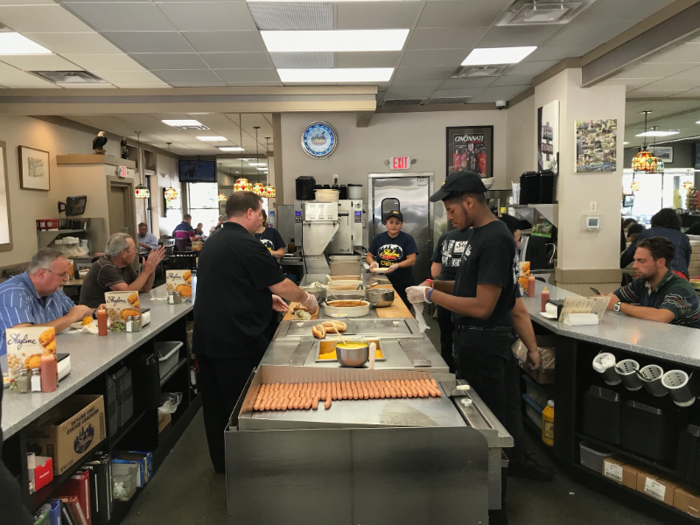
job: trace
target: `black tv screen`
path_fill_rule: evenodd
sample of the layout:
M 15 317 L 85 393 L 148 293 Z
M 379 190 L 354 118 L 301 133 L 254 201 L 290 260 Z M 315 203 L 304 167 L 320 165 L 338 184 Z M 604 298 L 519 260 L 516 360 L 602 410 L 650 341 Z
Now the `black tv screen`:
M 179 182 L 216 182 L 216 161 L 186 160 L 179 160 Z
M 86 206 L 87 196 L 68 196 L 66 202 L 66 208 L 65 212 L 67 217 L 74 216 L 78 216 L 84 214 Z

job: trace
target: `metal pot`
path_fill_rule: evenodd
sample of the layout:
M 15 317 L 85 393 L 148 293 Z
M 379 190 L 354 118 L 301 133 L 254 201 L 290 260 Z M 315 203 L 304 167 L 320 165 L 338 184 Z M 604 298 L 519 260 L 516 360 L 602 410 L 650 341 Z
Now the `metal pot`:
M 395 295 L 395 291 L 393 289 L 381 288 L 376 288 L 367 290 L 367 300 L 376 308 L 385 307 L 389 306 L 393 303 Z
M 348 367 L 363 367 L 369 359 L 369 343 L 362 342 L 364 346 L 356 348 L 344 348 L 340 346 L 341 342 L 337 342 L 335 348 L 338 362 L 343 366 Z M 358 343 L 362 341 L 349 341 L 348 342 Z
M 326 297 L 326 289 L 320 287 L 302 286 L 301 289 L 305 291 L 311 295 L 315 296 L 319 302 Z

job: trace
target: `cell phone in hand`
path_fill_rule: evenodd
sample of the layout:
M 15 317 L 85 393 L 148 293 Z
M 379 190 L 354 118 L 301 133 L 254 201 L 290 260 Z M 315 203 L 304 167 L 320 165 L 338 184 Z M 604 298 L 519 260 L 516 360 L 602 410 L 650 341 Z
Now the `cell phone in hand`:
M 602 293 L 597 289 L 593 287 L 590 287 L 590 291 L 591 290 L 597 295 L 602 295 Z

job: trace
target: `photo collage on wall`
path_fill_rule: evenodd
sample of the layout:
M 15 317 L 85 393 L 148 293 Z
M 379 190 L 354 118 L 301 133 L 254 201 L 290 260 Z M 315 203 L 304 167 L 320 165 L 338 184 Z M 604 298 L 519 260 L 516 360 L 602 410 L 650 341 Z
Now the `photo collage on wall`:
M 611 172 L 617 169 L 616 155 L 617 149 L 617 118 L 591 121 L 575 121 L 576 153 L 575 172 Z

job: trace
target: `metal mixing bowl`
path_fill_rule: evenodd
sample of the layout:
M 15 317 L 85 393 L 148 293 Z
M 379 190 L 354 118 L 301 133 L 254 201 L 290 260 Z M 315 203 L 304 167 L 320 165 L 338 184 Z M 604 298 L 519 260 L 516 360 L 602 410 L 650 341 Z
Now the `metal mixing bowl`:
M 336 343 L 335 348 L 338 362 L 343 366 L 348 367 L 362 367 L 369 361 L 369 344 L 362 341 L 347 341 L 350 342 L 357 343 L 361 342 L 364 343 L 364 347 L 354 348 L 347 348 L 339 347 L 340 342 Z
M 395 291 L 393 289 L 381 288 L 376 288 L 367 290 L 367 300 L 376 308 L 385 307 L 389 306 L 393 303 L 395 295 Z

